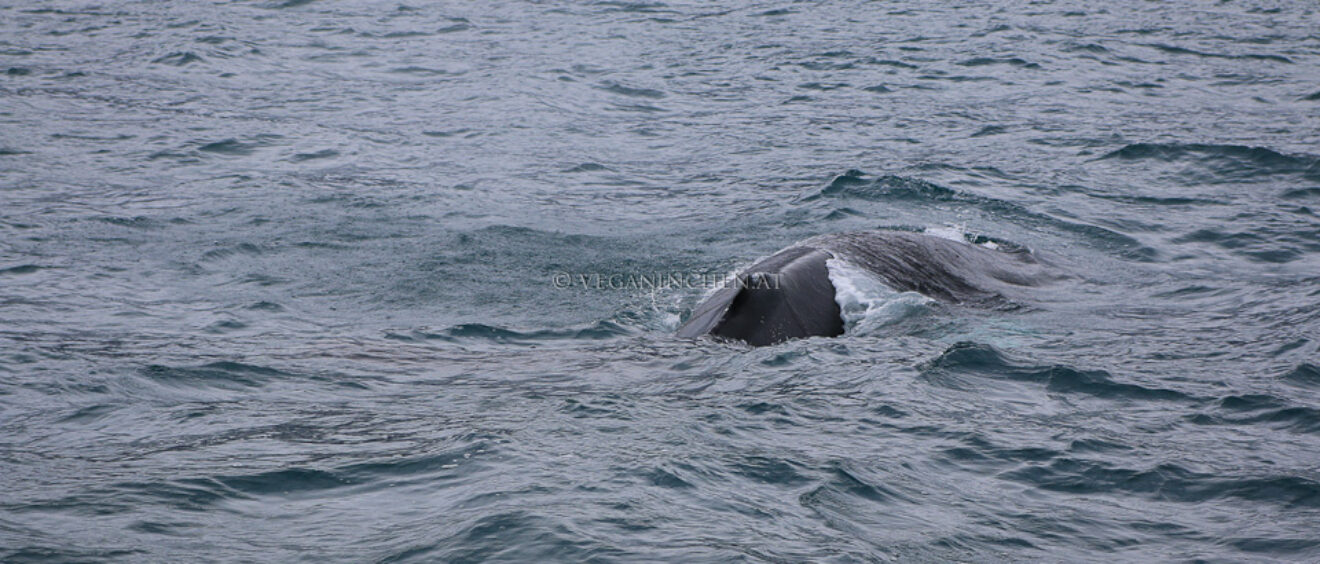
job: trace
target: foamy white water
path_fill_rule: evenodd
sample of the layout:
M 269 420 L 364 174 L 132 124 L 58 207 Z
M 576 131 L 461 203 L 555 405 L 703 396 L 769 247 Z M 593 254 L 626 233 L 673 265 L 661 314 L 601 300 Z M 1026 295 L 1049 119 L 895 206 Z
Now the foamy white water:
M 933 300 L 916 292 L 899 292 L 889 287 L 876 276 L 844 259 L 834 258 L 826 261 L 830 279 L 836 290 L 835 298 L 841 309 L 847 333 L 854 335 L 869 335 L 879 329 L 915 315 L 919 315 Z

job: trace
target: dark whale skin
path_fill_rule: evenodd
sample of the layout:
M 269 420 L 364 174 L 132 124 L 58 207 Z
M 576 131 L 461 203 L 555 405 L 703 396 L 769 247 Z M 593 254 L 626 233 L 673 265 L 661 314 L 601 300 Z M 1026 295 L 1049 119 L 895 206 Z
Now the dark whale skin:
M 695 338 L 705 335 L 761 346 L 812 336 L 834 337 L 844 333 L 843 319 L 825 261 L 838 257 L 873 274 L 895 290 L 916 292 L 945 303 L 1007 310 L 1021 306 L 1013 297 L 1049 278 L 1034 254 L 1024 251 L 1008 252 L 920 233 L 901 231 L 864 231 L 817 236 L 784 249 L 740 272 L 733 283 L 717 291 L 695 308 L 676 334 L 679 338 Z

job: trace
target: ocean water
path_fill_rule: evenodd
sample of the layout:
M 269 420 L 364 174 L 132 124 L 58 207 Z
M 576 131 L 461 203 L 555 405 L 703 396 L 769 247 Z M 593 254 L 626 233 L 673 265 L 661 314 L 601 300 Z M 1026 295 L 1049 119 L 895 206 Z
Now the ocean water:
M 1310 2 L 452 2 L 337 0 L 171 1 L 0 1 L 0 561 L 688 562 L 1317 561 L 1320 551 L 1320 7 Z M 1060 273 L 1023 309 L 990 312 L 901 297 L 853 296 L 849 334 L 758 348 L 673 338 L 672 331 L 709 288 L 649 283 L 676 275 L 714 279 L 810 235 L 887 227 L 950 233 L 1033 251 Z

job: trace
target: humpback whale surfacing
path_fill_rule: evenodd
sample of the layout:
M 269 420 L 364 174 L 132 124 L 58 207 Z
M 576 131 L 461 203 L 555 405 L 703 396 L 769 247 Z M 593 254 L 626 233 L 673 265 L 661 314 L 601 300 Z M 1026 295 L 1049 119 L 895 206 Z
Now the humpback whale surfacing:
M 1013 308 L 1015 289 L 1036 285 L 1045 278 L 1035 257 L 1027 251 L 1008 252 L 925 234 L 900 231 L 866 231 L 818 236 L 802 241 L 758 262 L 738 274 L 735 283 L 718 290 L 693 310 L 691 317 L 676 331 L 679 338 L 695 338 L 708 334 L 725 339 L 742 341 L 754 346 L 770 345 L 791 339 L 815 336 L 838 336 L 844 333 L 844 322 L 826 261 L 839 258 L 872 274 L 894 290 L 916 292 L 942 302 L 994 308 Z

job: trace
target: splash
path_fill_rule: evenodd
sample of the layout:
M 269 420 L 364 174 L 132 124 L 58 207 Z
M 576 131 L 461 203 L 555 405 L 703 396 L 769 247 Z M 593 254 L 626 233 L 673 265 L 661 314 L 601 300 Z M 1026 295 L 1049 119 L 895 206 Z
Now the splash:
M 868 335 L 881 328 L 892 325 L 924 311 L 934 300 L 915 292 L 899 292 L 887 286 L 877 277 L 843 259 L 835 258 L 826 262 L 830 280 L 836 290 L 835 300 L 840 306 L 846 333 L 852 335 Z

